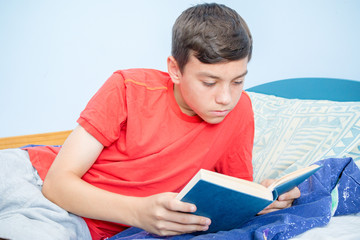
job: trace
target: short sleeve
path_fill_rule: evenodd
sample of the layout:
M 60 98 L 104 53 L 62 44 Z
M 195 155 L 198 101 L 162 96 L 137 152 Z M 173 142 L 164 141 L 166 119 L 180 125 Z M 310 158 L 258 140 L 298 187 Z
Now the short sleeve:
M 79 118 L 77 121 L 83 128 L 105 146 L 109 146 L 110 145 L 119 138 L 121 128 L 127 118 L 126 94 L 124 80 L 122 76 L 118 71 L 109 78 L 91 99 L 88 103 L 86 107 L 81 113 Z

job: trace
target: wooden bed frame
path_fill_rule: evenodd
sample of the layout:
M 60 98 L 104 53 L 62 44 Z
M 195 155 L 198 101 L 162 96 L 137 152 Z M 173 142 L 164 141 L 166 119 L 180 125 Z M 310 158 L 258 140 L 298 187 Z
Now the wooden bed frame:
M 29 144 L 42 145 L 61 145 L 63 144 L 65 140 L 72 131 L 68 130 L 69 131 L 63 131 L 46 133 L 38 134 L 26 135 L 11 137 L 0 138 L 0 149 L 15 148 L 21 147 Z

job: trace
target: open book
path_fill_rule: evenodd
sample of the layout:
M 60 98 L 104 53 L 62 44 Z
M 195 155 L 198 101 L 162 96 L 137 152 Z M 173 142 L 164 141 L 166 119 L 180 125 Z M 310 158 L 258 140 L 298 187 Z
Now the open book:
M 257 183 L 206 170 L 202 169 L 195 175 L 177 196 L 179 200 L 192 203 L 196 205 L 197 211 L 193 214 L 209 217 L 212 222 L 208 230 L 202 233 L 217 232 L 223 230 L 228 230 L 238 228 L 253 217 L 258 213 L 277 199 L 279 195 L 292 189 L 305 180 L 321 167 L 317 165 L 310 166 L 290 173 L 275 181 L 271 186 L 267 187 Z

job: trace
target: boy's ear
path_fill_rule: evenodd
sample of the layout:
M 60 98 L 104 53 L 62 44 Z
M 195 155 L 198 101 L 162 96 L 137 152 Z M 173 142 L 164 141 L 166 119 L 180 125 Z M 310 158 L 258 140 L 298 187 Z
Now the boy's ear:
M 168 72 L 174 84 L 178 84 L 180 81 L 181 76 L 181 72 L 178 66 L 177 62 L 173 56 L 169 56 L 167 60 L 167 62 Z

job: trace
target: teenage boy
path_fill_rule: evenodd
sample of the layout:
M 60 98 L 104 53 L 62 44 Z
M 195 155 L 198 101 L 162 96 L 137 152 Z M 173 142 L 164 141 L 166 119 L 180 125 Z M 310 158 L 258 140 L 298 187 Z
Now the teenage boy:
M 254 121 L 250 99 L 243 89 L 244 82 L 252 50 L 252 37 L 244 20 L 233 10 L 223 5 L 213 4 L 200 4 L 183 11 L 173 26 L 172 55 L 167 59 L 168 73 L 147 69 L 132 69 L 115 72 L 94 96 L 81 114 L 77 126 L 61 148 L 45 147 L 27 148 L 31 162 L 44 182 L 42 189 L 44 196 L 63 209 L 84 218 L 93 239 L 102 239 L 113 235 L 129 226 L 135 226 L 159 235 L 174 235 L 207 230 L 212 219 L 191 214 L 197 206 L 176 200 L 176 195 L 199 169 L 203 168 L 252 181 L 252 165 L 251 161 L 254 132 Z M 294 198 L 299 197 L 300 193 L 297 188 L 282 196 L 262 213 L 268 212 L 290 206 Z

